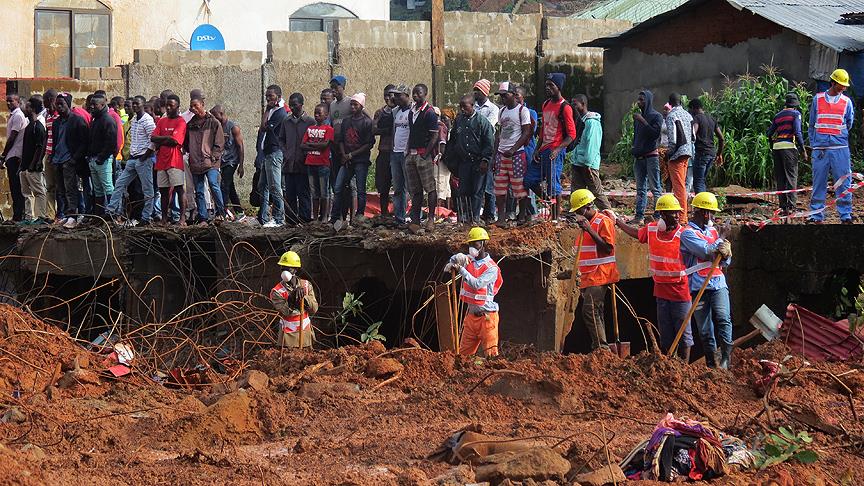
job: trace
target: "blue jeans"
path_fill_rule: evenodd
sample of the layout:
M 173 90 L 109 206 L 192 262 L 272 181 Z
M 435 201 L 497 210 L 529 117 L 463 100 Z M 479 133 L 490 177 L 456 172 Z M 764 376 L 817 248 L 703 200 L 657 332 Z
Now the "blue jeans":
M 813 189 L 810 205 L 810 210 L 817 210 L 825 208 L 826 190 L 829 171 L 834 181 L 851 172 L 851 165 L 850 152 L 848 147 L 833 149 L 824 149 L 816 147 L 812 153 L 812 167 Z M 837 210 L 842 221 L 852 219 L 852 194 L 850 193 L 836 200 Z M 845 192 L 850 187 L 851 179 L 847 176 L 835 191 L 835 197 Z M 812 221 L 822 221 L 824 217 L 824 211 L 811 216 Z
M 714 290 L 706 289 L 701 299 L 696 305 L 693 317 L 693 325 L 698 329 L 705 354 L 712 352 L 717 348 L 714 332 L 716 328 L 722 344 L 732 346 L 732 325 L 730 313 L 730 305 L 728 288 Z
M 406 218 L 407 200 L 406 183 L 405 160 L 405 153 L 392 152 L 390 160 L 391 174 L 394 193 L 393 202 L 394 210 L 393 215 L 399 223 L 405 223 Z
M 310 190 L 310 194 L 313 199 L 330 199 L 330 166 L 307 166 L 308 172 L 308 178 Z
M 497 217 L 496 198 L 494 194 L 494 177 L 492 174 L 492 164 L 490 164 L 489 173 L 486 179 L 486 183 L 484 192 L 483 203 L 484 207 L 483 212 L 483 217 L 486 222 L 493 222 Z
M 480 215 L 487 183 L 487 179 L 491 178 L 489 171 L 479 171 L 479 164 L 474 164 L 467 161 L 461 161 L 458 167 L 459 187 L 459 204 L 457 208 L 458 219 L 460 223 L 476 223 L 480 221 Z
M 205 221 L 210 220 L 207 208 L 205 197 L 205 192 L 207 188 L 205 184 L 205 179 L 211 191 L 215 208 L 215 212 L 216 216 L 225 216 L 225 206 L 219 178 L 220 174 L 220 170 L 216 168 L 212 168 L 203 174 L 192 174 L 193 181 L 195 186 L 195 193 L 197 209 L 200 220 Z
M 107 208 L 107 212 L 113 215 L 117 215 L 121 214 L 122 210 L 121 206 L 129 185 L 137 177 L 139 180 L 144 197 L 144 205 L 141 218 L 143 222 L 150 221 L 154 208 L 155 195 L 153 181 L 153 169 L 155 156 L 151 156 L 147 158 L 133 158 L 126 161 L 125 167 L 121 172 L 117 179 L 114 190 Z
M 657 297 L 657 314 L 658 326 L 661 337 L 661 348 L 664 353 L 668 352 L 681 325 L 689 310 L 690 302 L 678 302 L 670 301 Z M 679 346 L 692 346 L 694 342 L 690 322 L 688 322 L 686 328 Z
M 95 157 L 88 157 L 93 195 L 99 198 L 111 196 L 114 190 L 113 179 L 113 164 L 114 158 L 112 155 L 100 165 Z
M 282 181 L 285 192 L 286 216 L 294 225 L 311 221 L 311 201 L 309 191 L 309 181 L 308 174 L 304 173 L 284 173 Z
M 636 198 L 635 219 L 643 219 L 647 205 L 647 192 L 649 185 L 655 201 L 662 195 L 662 186 L 658 155 L 642 158 L 636 158 L 634 161 L 634 171 L 636 182 Z
M 274 152 L 264 155 L 263 157 L 258 189 L 260 196 L 260 203 L 258 219 L 261 224 L 267 223 L 270 219 L 270 197 L 272 192 L 273 198 L 273 218 L 277 224 L 284 224 L 284 206 L 282 180 L 282 168 L 283 154 L 281 150 L 275 150 Z
M 707 190 L 707 176 L 717 156 L 713 154 L 698 154 L 693 158 L 692 175 L 692 183 L 693 191 L 698 194 Z
M 351 208 L 351 196 L 352 194 L 350 182 L 353 177 L 357 188 L 357 214 L 362 214 L 365 212 L 366 198 L 366 180 L 371 162 L 360 161 L 350 164 L 341 166 L 336 179 L 336 183 L 334 187 L 335 196 L 334 203 L 335 213 L 337 217 L 344 219 L 347 215 Z

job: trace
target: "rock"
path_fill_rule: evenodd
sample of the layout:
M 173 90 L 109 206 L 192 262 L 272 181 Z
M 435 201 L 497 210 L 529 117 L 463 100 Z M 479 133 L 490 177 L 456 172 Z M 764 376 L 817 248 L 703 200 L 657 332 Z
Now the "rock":
M 430 480 L 427 484 L 438 486 L 463 486 L 466 484 L 474 483 L 476 480 L 475 475 L 470 466 L 463 464 L 444 473 Z
M 12 406 L 0 417 L 0 422 L 5 423 L 13 423 L 18 424 L 26 422 L 27 416 L 17 407 Z
M 514 481 L 522 481 L 529 478 L 540 481 L 551 479 L 563 480 L 565 476 L 571 467 L 570 463 L 559 454 L 550 448 L 546 447 L 537 447 L 525 451 L 515 452 L 507 452 L 491 455 L 485 458 L 475 470 L 477 481 L 489 481 L 496 484 L 506 479 L 510 479 Z
M 58 388 L 52 385 L 49 385 L 46 389 L 46 395 L 49 401 L 60 396 Z
M 90 362 L 90 357 L 86 354 L 79 354 L 63 362 L 61 369 L 65 372 L 65 371 L 69 371 L 74 370 L 77 368 L 89 368 Z
M 365 370 L 366 376 L 373 378 L 385 378 L 403 370 L 404 366 L 398 361 L 392 358 L 379 357 L 368 360 Z
M 576 477 L 576 482 L 581 484 L 584 486 L 604 486 L 604 485 L 617 482 L 622 483 L 628 480 L 622 470 L 616 463 L 610 466 L 604 466 L 592 472 L 581 474 Z
M 180 411 L 193 414 L 201 413 L 205 411 L 207 407 L 202 401 L 195 397 L 190 395 L 187 395 L 179 401 L 174 408 Z
M 76 369 L 66 372 L 58 381 L 56 386 L 62 389 L 69 388 L 82 384 L 98 384 L 100 383 L 98 375 L 92 371 L 84 369 Z
M 409 467 L 397 475 L 397 481 L 400 486 L 424 486 L 429 484 L 429 479 L 423 470 L 416 467 Z
M 300 453 L 309 452 L 312 448 L 312 442 L 307 438 L 304 437 L 299 439 L 295 445 L 292 450 L 295 453 Z
M 265 391 L 269 384 L 269 376 L 262 372 L 257 370 L 248 370 L 242 375 L 237 384 L 241 388 L 250 388 L 256 391 Z
M 300 389 L 298 395 L 305 398 L 317 399 L 324 395 L 338 397 L 358 394 L 360 390 L 359 385 L 352 383 L 304 383 Z
M 369 350 L 375 354 L 380 354 L 385 352 L 386 348 L 383 343 L 377 340 L 372 340 L 365 345 Z
M 238 381 L 229 381 L 231 382 L 219 383 L 215 383 L 211 388 L 211 395 L 223 395 L 235 392 L 239 390 Z
M 21 448 L 21 452 L 29 454 L 32 458 L 38 461 L 45 460 L 46 454 L 42 448 L 31 443 L 28 443 Z

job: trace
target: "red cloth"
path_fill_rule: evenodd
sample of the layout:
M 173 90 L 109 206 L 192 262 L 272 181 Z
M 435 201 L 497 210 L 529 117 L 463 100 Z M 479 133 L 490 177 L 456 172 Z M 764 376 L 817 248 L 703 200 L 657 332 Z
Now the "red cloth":
M 117 126 L 117 140 L 118 154 L 121 152 L 124 144 L 124 132 L 122 120 L 118 113 L 112 108 L 108 109 L 109 114 L 115 122 Z
M 542 108 L 542 136 L 541 145 L 538 152 L 548 148 L 553 149 L 559 147 L 565 136 L 565 131 L 571 138 L 575 139 L 576 133 L 576 126 L 574 121 L 572 108 L 563 98 L 559 101 L 547 101 Z M 563 116 L 565 127 L 560 127 L 560 119 L 559 114 L 562 113 L 562 103 L 563 105 Z
M 92 117 L 90 113 L 81 107 L 72 107 L 71 112 L 77 115 L 83 117 L 89 127 L 92 121 Z
M 332 126 L 326 125 L 315 125 L 308 127 L 303 136 L 302 143 L 320 143 L 334 140 L 334 130 Z M 308 151 L 306 156 L 305 165 L 310 166 L 330 166 L 330 146 L 323 150 L 312 150 Z
M 182 117 L 170 118 L 166 116 L 161 118 L 157 121 L 153 136 L 167 136 L 172 138 L 179 143 L 175 146 L 163 145 L 159 147 L 155 166 L 156 170 L 166 170 L 170 168 L 174 168 L 184 170 L 183 157 L 182 158 L 181 148 L 185 138 L 186 130 L 186 123 Z
M 653 296 L 675 302 L 691 302 L 691 296 L 689 290 L 689 280 L 683 277 L 679 283 L 659 283 L 655 281 Z M 647 244 L 648 240 L 648 225 L 639 229 L 638 237 L 640 243 Z M 667 240 L 672 238 L 677 228 L 671 231 L 667 231 L 659 234 L 660 237 Z

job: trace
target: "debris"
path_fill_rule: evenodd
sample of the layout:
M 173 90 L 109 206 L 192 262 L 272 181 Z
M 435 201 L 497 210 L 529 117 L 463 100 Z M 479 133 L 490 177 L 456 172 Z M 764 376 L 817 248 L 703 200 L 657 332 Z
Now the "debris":
M 21 453 L 27 453 L 33 460 L 40 461 L 46 458 L 46 454 L 44 450 L 40 447 L 31 443 L 29 443 L 24 445 L 21 449 Z
M 441 446 L 428 456 L 429 460 L 445 461 L 451 464 L 469 463 L 474 464 L 486 457 L 497 453 L 528 450 L 543 444 L 533 440 L 525 440 L 487 435 L 477 432 L 482 427 L 472 424 L 452 434 Z
M 23 423 L 27 421 L 27 416 L 17 407 L 13 406 L 6 410 L 0 419 L 0 423 Z
M 834 322 L 795 304 L 790 304 L 787 308 L 786 317 L 783 327 L 784 341 L 795 353 L 802 354 L 809 360 L 814 362 L 831 361 L 842 361 L 861 358 L 864 354 L 864 334 L 860 328 L 856 334 L 852 334 L 849 329 L 848 323 Z
M 392 358 L 382 357 L 376 357 L 369 360 L 365 368 L 365 375 L 374 378 L 382 378 L 390 376 L 403 370 L 404 366 L 398 361 Z
M 505 452 L 489 456 L 483 459 L 475 470 L 476 480 L 497 483 L 507 479 L 518 481 L 529 479 L 537 481 L 552 479 L 563 481 L 571 466 L 569 461 L 550 448 L 546 447 L 537 447 L 525 451 L 515 452 Z
M 476 480 L 475 474 L 471 467 L 467 465 L 460 465 L 430 480 L 429 484 L 437 486 L 463 486 L 467 484 L 474 483 Z
M 80 384 L 99 384 L 99 378 L 97 374 L 92 371 L 84 369 L 76 369 L 66 372 L 58 381 L 56 385 L 60 389 L 70 388 Z
M 115 377 L 121 377 L 127 375 L 131 373 L 131 369 L 126 366 L 122 364 L 119 364 L 108 368 L 108 371 Z
M 317 399 L 324 395 L 335 397 L 339 397 L 349 395 L 355 395 L 359 393 L 360 389 L 358 385 L 353 383 L 304 383 L 301 387 L 298 396 L 306 398 Z
M 247 370 L 236 383 L 239 388 L 250 388 L 256 391 L 265 391 L 269 384 L 270 379 L 268 375 L 258 370 Z
M 602 467 L 592 472 L 578 475 L 575 481 L 583 486 L 604 486 L 613 483 L 623 483 L 627 481 L 623 471 L 619 465 L 615 464 L 611 464 Z

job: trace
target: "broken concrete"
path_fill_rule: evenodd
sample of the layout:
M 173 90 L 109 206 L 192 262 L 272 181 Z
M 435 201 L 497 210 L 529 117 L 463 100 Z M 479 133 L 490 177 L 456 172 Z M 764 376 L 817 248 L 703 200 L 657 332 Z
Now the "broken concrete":
M 555 451 L 547 447 L 539 447 L 519 452 L 506 452 L 489 456 L 482 460 L 482 465 L 477 466 L 475 472 L 477 481 L 489 481 L 496 484 L 506 479 L 514 481 L 522 481 L 528 479 L 539 481 L 544 481 L 549 479 L 562 481 L 571 467 L 570 463 Z

